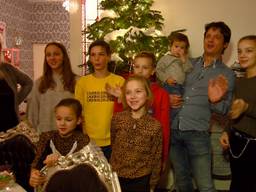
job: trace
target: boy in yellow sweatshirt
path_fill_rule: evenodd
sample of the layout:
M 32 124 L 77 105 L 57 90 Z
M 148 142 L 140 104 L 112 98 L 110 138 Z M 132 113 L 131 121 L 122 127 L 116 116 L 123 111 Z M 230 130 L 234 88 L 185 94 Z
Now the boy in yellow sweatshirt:
M 102 148 L 103 152 L 107 159 L 109 159 L 111 154 L 110 137 L 110 128 L 112 115 L 113 113 L 114 97 L 108 94 L 105 89 L 106 83 L 114 87 L 123 85 L 125 79 L 108 71 L 108 64 L 111 58 L 111 52 L 109 44 L 104 41 L 100 40 L 95 40 L 89 47 L 89 59 L 93 67 L 94 72 L 85 76 L 80 78 L 76 85 L 75 92 L 75 96 L 81 103 L 83 107 L 83 112 L 84 120 L 83 129 L 84 133 L 89 135 L 90 139 L 95 140 L 96 144 Z

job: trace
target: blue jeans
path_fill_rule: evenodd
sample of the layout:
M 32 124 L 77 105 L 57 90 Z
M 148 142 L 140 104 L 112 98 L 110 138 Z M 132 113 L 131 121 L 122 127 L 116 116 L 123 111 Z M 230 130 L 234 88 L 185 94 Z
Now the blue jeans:
M 177 83 L 174 85 L 170 85 L 167 83 L 163 83 L 163 88 L 170 94 L 172 94 L 183 95 L 184 91 L 184 89 L 182 85 L 181 84 L 177 84 Z
M 215 191 L 211 175 L 211 149 L 210 136 L 207 131 L 181 131 L 173 128 L 172 133 L 170 155 L 174 170 L 176 181 L 176 189 L 180 192 L 193 192 L 194 190 L 192 180 L 193 177 L 196 182 L 198 188 L 200 192 L 215 192 Z
M 170 85 L 166 83 L 165 84 L 164 82 L 163 87 L 169 94 L 181 95 L 182 96 L 184 92 L 184 89 L 182 85 L 180 84 Z M 181 108 L 171 108 L 170 112 L 170 116 L 171 120 L 174 120 L 175 116 L 176 116 L 180 109 Z

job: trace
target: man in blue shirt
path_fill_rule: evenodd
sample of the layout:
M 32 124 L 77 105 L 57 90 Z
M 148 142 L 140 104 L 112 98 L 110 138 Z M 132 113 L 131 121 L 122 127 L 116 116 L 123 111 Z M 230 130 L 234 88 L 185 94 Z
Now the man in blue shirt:
M 214 192 L 215 190 L 211 175 L 211 147 L 209 129 L 209 123 L 212 112 L 225 115 L 228 111 L 231 103 L 235 77 L 231 69 L 228 68 L 222 61 L 222 56 L 229 43 L 231 35 L 231 29 L 223 22 L 213 22 L 205 25 L 204 42 L 204 55 L 192 60 L 193 68 L 192 72 L 186 77 L 184 88 L 184 94 L 182 98 L 176 95 L 172 95 L 171 98 L 172 107 L 181 107 L 180 111 L 174 120 L 172 127 L 171 149 L 170 154 L 174 169 L 176 178 L 176 187 L 179 192 L 194 192 L 192 178 L 194 178 L 200 192 Z

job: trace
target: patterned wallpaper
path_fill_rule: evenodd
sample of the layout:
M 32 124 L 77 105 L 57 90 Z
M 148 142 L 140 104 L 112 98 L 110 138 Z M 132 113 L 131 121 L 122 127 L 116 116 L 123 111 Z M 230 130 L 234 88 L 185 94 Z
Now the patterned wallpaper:
M 18 36 L 22 37 L 23 41 L 22 45 L 18 48 L 20 48 L 20 52 L 21 68 L 22 69 L 29 74 L 33 74 L 32 59 L 32 47 L 30 37 L 31 26 L 29 22 L 31 17 L 31 6 L 27 1 L 13 0 L 0 0 L 0 20 L 6 23 L 6 43 L 8 48 L 12 48 L 15 47 L 15 37 Z
M 19 36 L 22 37 L 23 42 L 21 46 L 19 46 L 20 50 L 20 58 L 21 68 L 33 78 L 33 56 L 32 47 L 33 43 L 47 43 L 51 41 L 58 41 L 64 44 L 69 51 L 70 41 L 70 36 L 69 31 L 70 27 L 69 14 L 62 6 L 62 2 L 32 2 L 28 0 L 0 0 L 0 21 L 4 21 L 6 24 L 6 39 L 7 47 L 10 48 L 15 47 L 15 37 Z
M 31 38 L 34 44 L 35 43 L 44 43 L 52 41 L 58 41 L 62 43 L 68 48 L 69 48 L 70 44 L 70 33 L 69 35 L 70 25 L 69 14 L 62 6 L 62 2 L 39 2 L 37 3 L 32 3 L 32 8 L 31 21 L 32 27 Z

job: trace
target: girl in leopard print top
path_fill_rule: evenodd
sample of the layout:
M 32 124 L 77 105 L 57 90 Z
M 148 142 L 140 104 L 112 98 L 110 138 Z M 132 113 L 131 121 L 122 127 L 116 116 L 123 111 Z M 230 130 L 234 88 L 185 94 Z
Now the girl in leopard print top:
M 150 103 L 150 100 L 152 96 L 148 82 L 144 77 L 138 76 L 132 76 L 127 79 L 124 85 L 123 90 L 124 106 L 127 106 L 127 110 L 117 113 L 113 116 L 111 130 L 111 140 L 112 152 L 110 162 L 114 171 L 117 172 L 122 190 L 123 191 L 141 191 L 145 192 L 155 188 L 160 176 L 162 148 L 162 132 L 160 123 L 149 114 L 147 112 L 147 108 Z

